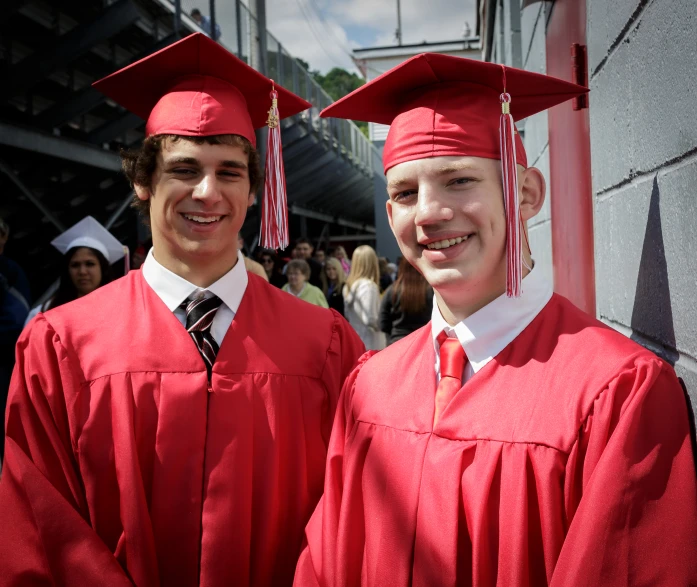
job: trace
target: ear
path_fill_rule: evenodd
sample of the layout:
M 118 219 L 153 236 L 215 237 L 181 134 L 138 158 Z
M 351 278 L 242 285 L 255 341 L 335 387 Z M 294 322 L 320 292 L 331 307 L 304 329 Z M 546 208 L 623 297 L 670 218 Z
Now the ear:
M 520 209 L 523 220 L 527 221 L 539 213 L 545 201 L 546 183 L 543 175 L 539 169 L 532 167 L 519 171 L 519 176 L 518 180 L 519 184 Z
M 146 201 L 151 197 L 151 190 L 147 187 L 136 184 L 134 184 L 134 191 L 139 200 Z
M 393 221 L 392 216 L 392 202 L 389 196 L 386 202 L 386 209 L 388 220 L 389 225 L 394 235 Z
M 248 206 L 246 207 L 250 208 L 254 203 L 255 199 L 255 193 L 254 191 L 250 191 L 248 198 Z

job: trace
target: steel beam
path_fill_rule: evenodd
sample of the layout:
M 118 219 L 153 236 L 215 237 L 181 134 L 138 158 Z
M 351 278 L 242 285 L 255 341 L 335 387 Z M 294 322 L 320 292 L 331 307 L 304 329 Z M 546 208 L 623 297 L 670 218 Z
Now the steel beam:
M 11 147 L 31 151 L 45 155 L 111 171 L 119 171 L 121 167 L 121 161 L 118 154 L 79 141 L 58 137 L 53 135 L 0 122 L 0 144 Z
M 50 107 L 36 117 L 37 125 L 48 128 L 57 127 L 93 109 L 107 100 L 106 95 L 89 86 L 72 94 L 69 98 Z M 175 42 L 178 38 L 176 34 L 172 34 L 151 46 L 146 50 L 134 56 L 129 62 L 135 62 Z M 107 75 L 110 71 L 104 71 L 103 75 Z
M 4 161 L 0 160 L 0 169 L 15 185 L 31 203 L 35 205 L 42 213 L 59 231 L 61 233 L 65 231 L 65 227 L 51 211 L 46 208 L 43 204 L 30 190 Z
M 306 218 L 309 218 L 326 222 L 338 224 L 338 225 L 365 231 L 374 234 L 376 230 L 374 226 L 346 219 L 340 216 L 334 216 L 321 212 L 304 208 L 293 204 L 289 209 L 290 213 Z
M 26 91 L 56 70 L 66 66 L 96 45 L 115 35 L 136 21 L 140 16 L 139 10 L 131 0 L 120 0 L 110 6 L 91 21 L 77 26 L 59 38 L 53 45 L 31 55 L 12 67 L 9 74 L 9 80 L 2 90 L 2 96 L 6 98 Z
M 100 144 L 109 142 L 119 136 L 130 130 L 142 125 L 144 121 L 138 116 L 130 112 L 126 112 L 117 118 L 110 120 L 90 133 L 87 138 L 88 142 L 95 144 Z

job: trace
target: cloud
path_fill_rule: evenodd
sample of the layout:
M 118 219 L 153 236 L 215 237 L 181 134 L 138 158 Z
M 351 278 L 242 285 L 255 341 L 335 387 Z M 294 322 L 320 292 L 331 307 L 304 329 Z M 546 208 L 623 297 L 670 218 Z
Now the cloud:
M 397 20 L 395 0 L 267 0 L 267 28 L 281 43 L 291 55 L 304 59 L 315 69 L 325 72 L 337 66 L 356 72 L 350 56 L 351 48 L 394 45 Z M 476 0 L 429 0 L 427 9 L 424 0 L 401 0 L 402 40 L 404 44 L 461 39 L 466 20 L 474 32 L 476 21 Z

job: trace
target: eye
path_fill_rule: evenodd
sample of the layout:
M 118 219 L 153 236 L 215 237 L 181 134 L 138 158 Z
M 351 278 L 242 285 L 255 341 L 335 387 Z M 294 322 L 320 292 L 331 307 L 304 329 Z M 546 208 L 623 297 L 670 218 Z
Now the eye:
M 186 176 L 191 176 L 195 174 L 196 173 L 194 169 L 188 168 L 176 168 L 171 171 L 174 175 L 185 177 Z
M 408 190 L 404 190 L 400 192 L 394 193 L 391 197 L 393 201 L 403 201 L 408 199 L 418 194 L 418 191 L 413 189 Z
M 466 185 L 475 181 L 473 178 L 469 177 L 462 177 L 460 178 L 456 178 L 451 181 L 450 181 L 448 185 Z

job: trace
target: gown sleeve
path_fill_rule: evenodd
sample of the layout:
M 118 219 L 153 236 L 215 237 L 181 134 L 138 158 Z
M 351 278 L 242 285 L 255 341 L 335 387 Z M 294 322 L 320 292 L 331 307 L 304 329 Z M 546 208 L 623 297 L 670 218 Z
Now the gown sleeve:
M 68 353 L 44 316 L 38 316 L 24 332 L 17 343 L 17 361 L 10 388 L 5 421 L 6 426 L 5 457 L 0 486 L 0 585 L 131 585 L 124 571 L 105 544 L 90 526 L 89 516 L 72 440 L 69 407 L 79 391 L 80 377 Z
M 577 587 L 602 585 L 606 587 L 633 585 L 675 586 L 697 584 L 697 491 L 688 417 L 683 391 L 671 367 L 654 357 L 637 361 L 619 374 L 595 400 L 579 431 L 577 439 L 568 459 L 564 489 L 568 531 L 552 576 L 551 586 L 573 585 Z
M 335 310 L 331 310 L 334 322 L 331 342 L 327 354 L 325 365 L 322 373 L 322 377 L 328 396 L 328 408 L 327 417 L 322 420 L 327 423 L 322 435 L 328 445 L 340 392 L 345 381 L 349 376 L 360 357 L 365 351 L 365 347 L 362 341 L 355 331 L 341 315 Z
M 360 357 L 358 363 L 344 383 L 331 435 L 327 458 L 324 492 L 306 528 L 306 543 L 297 565 L 294 582 L 294 587 L 327 587 L 335 584 L 335 580 L 339 575 L 339 559 L 338 554 L 342 548 L 340 532 L 340 516 L 343 493 L 344 455 L 345 440 L 351 432 L 354 424 L 352 417 L 351 405 L 357 376 L 364 364 L 377 351 L 368 351 Z M 355 564 L 353 570 L 357 571 L 359 580 L 361 564 Z

